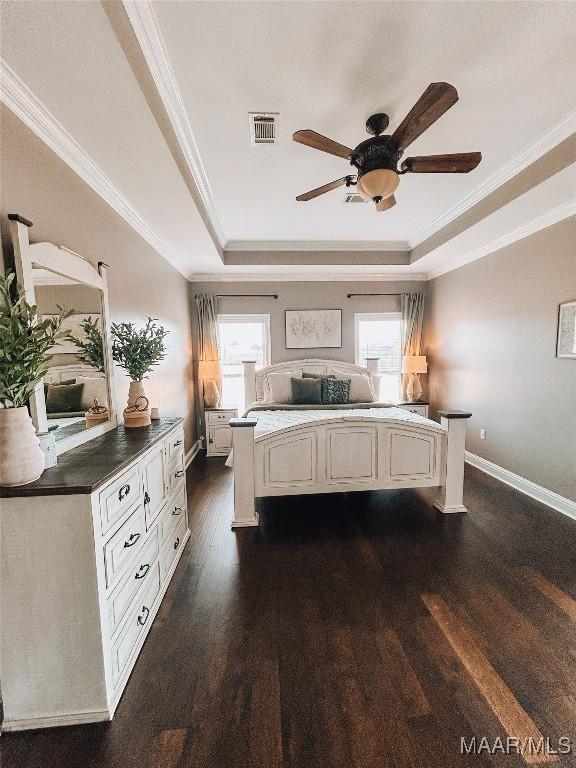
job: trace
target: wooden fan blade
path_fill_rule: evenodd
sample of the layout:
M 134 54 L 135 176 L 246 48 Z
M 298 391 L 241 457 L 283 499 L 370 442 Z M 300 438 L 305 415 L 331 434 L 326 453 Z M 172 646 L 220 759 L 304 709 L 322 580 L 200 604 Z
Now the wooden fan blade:
M 448 110 L 452 106 L 458 101 L 458 94 L 454 86 L 444 82 L 430 84 L 393 134 L 392 138 L 401 150 L 405 149 Z
M 411 157 L 402 162 L 401 170 L 414 173 L 467 173 L 475 169 L 483 158 L 481 152 L 471 152 L 469 153 L 463 153 L 423 156 Z
M 343 178 L 336 180 L 295 197 L 297 201 L 307 201 L 323 194 L 339 187 L 345 185 L 348 177 L 343 177 Z
M 393 194 L 388 197 L 383 199 L 376 204 L 376 212 L 383 212 L 390 209 L 396 204 L 396 200 Z
M 307 129 L 298 131 L 292 135 L 294 141 L 305 145 L 345 159 L 350 159 L 353 150 L 312 130 Z

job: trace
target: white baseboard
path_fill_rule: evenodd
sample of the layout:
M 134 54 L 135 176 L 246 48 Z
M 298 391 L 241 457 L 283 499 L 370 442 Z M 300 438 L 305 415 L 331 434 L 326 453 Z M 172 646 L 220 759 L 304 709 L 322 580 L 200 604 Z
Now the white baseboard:
M 187 469 L 199 452 L 202 447 L 202 439 L 196 441 L 196 442 L 188 452 L 185 457 L 185 468 Z
M 99 710 L 95 711 L 65 714 L 27 719 L 8 720 L 2 723 L 2 732 L 7 732 L 58 727 L 108 721 L 111 720 L 111 713 L 107 710 Z
M 544 504 L 576 520 L 576 502 L 562 496 L 481 457 L 466 451 L 464 460 L 471 465 Z

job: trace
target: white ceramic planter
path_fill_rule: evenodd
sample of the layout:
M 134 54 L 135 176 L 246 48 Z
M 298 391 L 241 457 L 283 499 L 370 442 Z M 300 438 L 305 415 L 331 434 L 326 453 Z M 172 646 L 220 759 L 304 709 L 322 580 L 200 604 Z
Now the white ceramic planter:
M 133 428 L 150 425 L 151 421 L 151 410 L 144 391 L 143 381 L 130 381 L 128 397 L 128 406 L 123 413 L 124 419 L 124 427 Z
M 37 479 L 42 473 L 45 467 L 45 455 L 41 449 L 33 424 L 26 407 L 17 408 L 0 408 L 0 486 L 18 486 L 27 484 Z

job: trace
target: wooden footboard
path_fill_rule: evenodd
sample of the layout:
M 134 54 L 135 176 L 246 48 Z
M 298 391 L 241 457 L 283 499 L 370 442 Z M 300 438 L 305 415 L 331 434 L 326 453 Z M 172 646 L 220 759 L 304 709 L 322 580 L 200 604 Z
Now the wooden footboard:
M 441 491 L 434 505 L 443 512 L 466 512 L 462 502 L 465 424 L 470 414 L 457 411 L 441 412 L 442 423 L 438 425 L 368 415 L 327 419 L 285 427 L 258 437 L 254 435 L 255 419 L 232 419 L 231 424 L 233 433 L 235 509 L 233 527 L 259 525 L 255 499 L 259 497 L 439 486 Z

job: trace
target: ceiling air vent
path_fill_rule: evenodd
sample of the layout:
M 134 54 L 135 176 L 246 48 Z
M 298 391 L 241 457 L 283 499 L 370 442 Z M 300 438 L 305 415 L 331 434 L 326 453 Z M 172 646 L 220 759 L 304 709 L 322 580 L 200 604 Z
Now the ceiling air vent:
M 278 127 L 279 113 L 249 113 L 250 133 L 252 147 L 253 146 L 278 143 Z
M 366 203 L 370 201 L 364 199 L 360 195 L 355 192 L 345 194 L 344 203 Z

